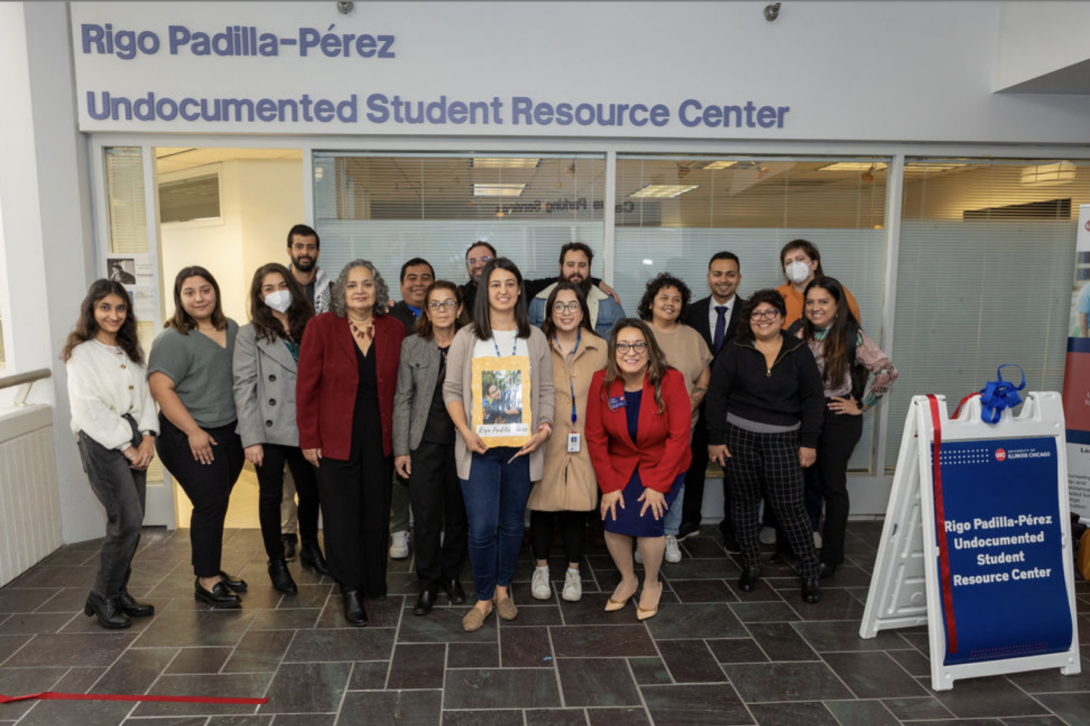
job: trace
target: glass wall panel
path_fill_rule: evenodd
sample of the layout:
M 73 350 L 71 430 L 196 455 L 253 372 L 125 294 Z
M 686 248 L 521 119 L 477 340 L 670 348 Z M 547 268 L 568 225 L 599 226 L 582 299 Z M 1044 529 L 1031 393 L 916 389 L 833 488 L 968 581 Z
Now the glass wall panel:
M 909 402 L 913 395 L 945 393 L 951 413 L 961 397 L 983 387 L 1001 363 L 1017 363 L 1025 369 L 1028 390 L 1062 390 L 1070 308 L 1075 290 L 1074 248 L 1079 204 L 1090 203 L 1090 163 L 1051 159 L 1033 160 L 928 159 L 909 158 L 906 162 L 899 255 L 893 358 L 902 374 L 888 397 L 890 430 L 885 455 L 886 468 L 894 468 Z
M 514 259 L 528 279 L 557 275 L 559 247 L 570 241 L 581 241 L 600 252 L 603 240 L 605 160 L 603 155 L 502 156 L 440 155 L 398 157 L 323 151 L 314 156 L 315 223 L 322 240 L 321 265 L 333 275 L 347 262 L 360 256 L 374 261 L 395 292 L 401 263 L 412 257 L 424 257 L 434 266 L 437 277 L 463 283 L 467 278 L 463 255 L 471 243 L 482 238 L 495 246 L 500 254 Z M 602 267 L 596 263 L 593 274 L 600 275 Z
M 618 157 L 617 177 L 614 285 L 622 297 L 627 312 L 634 315 L 648 279 L 666 270 L 688 282 L 695 300 L 707 296 L 706 274 L 709 257 L 719 250 L 730 250 L 741 257 L 743 298 L 757 289 L 779 286 L 786 281 L 778 260 L 782 245 L 796 238 L 808 239 L 820 248 L 824 272 L 842 281 L 858 299 L 867 333 L 880 340 L 885 233 L 886 159 L 715 157 Z M 863 472 L 870 469 L 873 421 L 871 417 L 849 467 Z

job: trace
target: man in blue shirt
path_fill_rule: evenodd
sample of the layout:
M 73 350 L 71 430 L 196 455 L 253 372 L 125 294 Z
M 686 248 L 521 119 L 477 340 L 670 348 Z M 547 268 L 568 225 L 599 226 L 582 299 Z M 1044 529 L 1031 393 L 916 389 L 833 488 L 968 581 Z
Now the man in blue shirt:
M 405 326 L 407 335 L 413 335 L 415 324 L 421 313 L 425 302 L 426 291 L 434 280 L 434 271 L 429 262 L 424 259 L 418 257 L 411 259 L 404 263 L 401 269 L 400 285 L 402 300 L 394 305 L 388 313 L 401 322 Z

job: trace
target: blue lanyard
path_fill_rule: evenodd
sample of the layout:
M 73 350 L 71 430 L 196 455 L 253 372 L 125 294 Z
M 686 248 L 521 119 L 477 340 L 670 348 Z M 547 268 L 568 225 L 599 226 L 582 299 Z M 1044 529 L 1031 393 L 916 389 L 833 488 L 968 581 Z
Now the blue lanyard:
M 492 338 L 497 358 L 502 357 L 496 338 L 495 333 L 494 333 Z M 517 353 L 517 349 L 518 337 L 517 330 L 512 348 L 511 356 L 515 356 Z
M 577 421 L 577 415 L 575 395 L 573 382 L 571 376 L 569 376 L 569 384 L 571 393 L 572 405 L 572 412 L 571 417 L 573 428 Z M 577 353 L 581 340 L 581 330 L 577 332 L 577 340 L 576 345 L 572 352 L 573 357 Z M 560 348 L 559 342 L 556 336 L 554 334 L 554 342 L 556 342 L 558 348 Z

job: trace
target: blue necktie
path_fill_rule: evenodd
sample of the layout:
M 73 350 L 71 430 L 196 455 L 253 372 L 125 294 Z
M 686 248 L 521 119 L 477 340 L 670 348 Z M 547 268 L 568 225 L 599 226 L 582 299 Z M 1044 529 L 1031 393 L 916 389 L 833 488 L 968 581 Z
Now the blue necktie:
M 718 317 L 716 323 L 713 340 L 714 353 L 718 353 L 722 345 L 725 336 L 726 322 L 725 314 L 728 308 L 726 305 L 715 306 Z

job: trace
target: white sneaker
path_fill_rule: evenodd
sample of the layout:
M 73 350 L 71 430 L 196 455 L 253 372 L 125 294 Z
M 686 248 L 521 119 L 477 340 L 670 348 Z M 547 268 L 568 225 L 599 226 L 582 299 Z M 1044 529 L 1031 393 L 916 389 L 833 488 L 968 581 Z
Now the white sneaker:
M 409 544 L 410 534 L 408 530 L 391 533 L 391 543 L 389 549 L 389 557 L 393 559 L 406 559 L 409 555 Z
M 638 547 L 637 547 L 634 553 L 634 561 L 638 564 L 643 564 L 643 559 Z
M 821 533 L 817 531 L 813 531 L 813 540 L 815 549 L 821 549 L 823 545 L 823 541 Z
M 581 577 L 579 573 L 570 569 L 566 571 L 564 586 L 562 592 L 562 598 L 566 601 L 573 602 L 580 601 L 582 594 L 582 590 Z
M 665 560 L 669 563 L 678 563 L 682 560 L 682 555 L 678 545 L 676 536 L 672 535 L 666 535 L 665 550 Z
M 773 545 L 777 542 L 776 530 L 770 527 L 763 527 L 759 534 L 759 540 L 761 544 L 769 545 Z
M 548 567 L 542 568 L 535 567 L 531 583 L 531 593 L 534 598 L 540 600 L 549 600 L 551 597 L 551 592 L 549 575 L 549 571 Z

